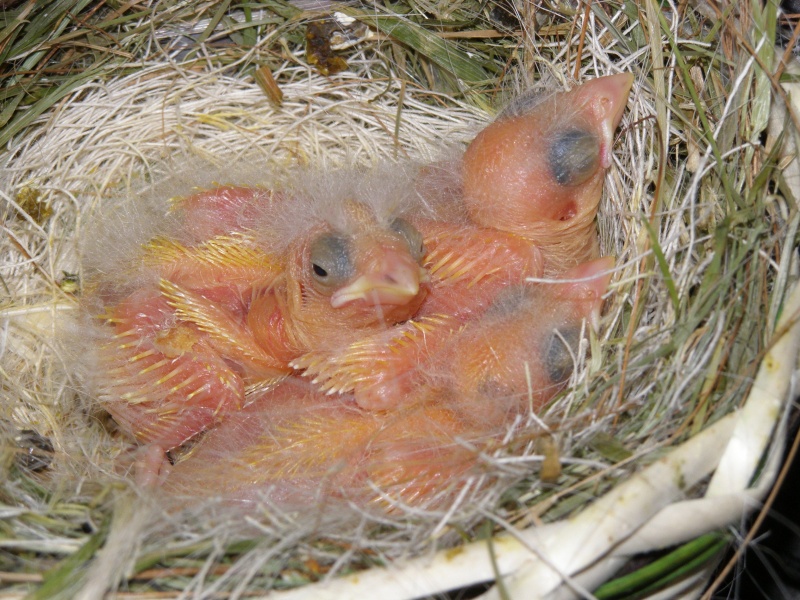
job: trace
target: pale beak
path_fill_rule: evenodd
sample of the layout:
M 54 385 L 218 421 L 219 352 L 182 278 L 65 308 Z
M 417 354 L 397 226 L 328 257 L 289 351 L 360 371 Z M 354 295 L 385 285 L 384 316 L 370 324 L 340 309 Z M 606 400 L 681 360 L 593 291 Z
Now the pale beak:
M 415 263 L 411 263 L 401 260 L 386 261 L 383 268 L 359 277 L 352 283 L 336 291 L 331 297 L 331 305 L 335 308 L 339 308 L 347 304 L 361 300 L 371 305 L 403 306 L 416 298 L 420 290 L 420 284 L 428 280 L 427 272 Z
M 603 143 L 603 150 L 601 154 L 601 164 L 603 168 L 608 168 L 611 163 L 611 154 L 610 149 L 613 142 L 614 132 L 620 123 L 634 79 L 633 73 L 623 73 L 594 79 L 581 86 L 581 93 L 590 96 L 591 110 L 595 117 L 600 123 L 600 130 Z

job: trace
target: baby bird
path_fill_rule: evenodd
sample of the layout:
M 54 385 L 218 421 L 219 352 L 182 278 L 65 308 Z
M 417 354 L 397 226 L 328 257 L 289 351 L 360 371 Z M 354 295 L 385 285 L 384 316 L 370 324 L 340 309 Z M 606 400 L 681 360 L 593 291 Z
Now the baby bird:
M 293 371 L 288 362 L 315 347 L 331 346 L 403 322 L 416 313 L 427 292 L 427 274 L 421 264 L 423 252 L 421 234 L 399 214 L 409 205 L 409 194 L 375 198 L 370 195 L 376 182 L 367 175 L 349 172 L 334 178 L 334 188 L 322 189 L 312 173 L 304 187 L 278 193 L 263 190 L 225 187 L 202 192 L 179 202 L 177 210 L 184 212 L 183 225 L 171 237 L 157 236 L 143 245 L 139 256 L 117 272 L 97 274 L 89 286 L 87 307 L 104 322 L 95 358 L 97 369 L 94 379 L 95 394 L 127 433 L 149 446 L 141 480 L 151 481 L 165 452 L 219 422 L 227 413 L 240 410 L 250 395 L 266 391 Z
M 463 197 L 469 214 L 475 223 L 522 236 L 541 249 L 545 257 L 547 273 L 553 274 L 596 257 L 598 252 L 594 220 L 600 200 L 605 170 L 610 166 L 614 132 L 619 124 L 633 81 L 633 74 L 619 74 L 591 80 L 565 93 L 524 95 L 514 102 L 468 146 L 463 161 Z
M 220 426 L 208 432 L 170 470 L 163 487 L 166 493 L 177 498 L 224 496 L 227 500 L 247 505 L 266 493 L 277 503 L 307 502 L 334 486 L 341 489 L 351 487 L 350 481 L 370 437 L 379 429 L 376 416 L 359 411 L 341 400 L 320 394 L 307 381 L 297 378 L 288 378 L 268 393 L 259 396 L 241 410 L 230 414 Z
M 428 292 L 428 276 L 422 265 L 424 250 L 421 234 L 405 218 L 397 217 L 384 224 L 376 221 L 363 204 L 345 201 L 342 208 L 348 213 L 348 226 L 321 225 L 290 244 L 285 253 L 280 276 L 270 286 L 256 291 L 249 307 L 246 323 L 266 352 L 287 362 L 313 349 L 341 346 L 345 341 L 387 328 L 407 320 L 417 312 Z
M 292 377 L 229 418 L 197 443 L 171 471 L 165 482 L 165 492 L 174 498 L 220 496 L 231 502 L 248 505 L 266 497 L 275 503 L 312 508 L 316 502 L 336 503 L 336 499 L 388 509 L 401 504 L 434 509 L 455 496 L 470 476 L 481 474 L 482 457 L 494 451 L 514 419 L 530 410 L 539 412 L 570 378 L 584 321 L 592 325 L 598 317 L 613 260 L 604 258 L 570 269 L 564 280 L 545 285 L 511 288 L 494 302 L 482 319 L 467 322 L 416 374 L 417 384 L 407 402 L 390 411 L 360 410 L 349 395 L 331 398 L 300 379 Z
M 320 390 L 330 393 L 353 393 L 358 406 L 368 410 L 385 410 L 395 408 L 409 396 L 411 378 L 406 375 L 426 362 L 465 322 L 479 317 L 506 286 L 519 284 L 529 277 L 540 277 L 543 272 L 543 262 L 540 251 L 518 236 L 461 222 L 451 223 L 418 219 L 414 221 L 425 232 L 424 245 L 426 250 L 423 263 L 428 273 L 429 291 L 418 311 L 412 319 L 370 335 L 360 335 L 344 344 L 345 337 L 339 336 L 334 346 L 322 341 L 310 351 L 292 361 L 291 365 L 313 380 Z
M 474 424 L 506 423 L 509 416 L 525 411 L 536 413 L 565 385 L 573 371 L 585 326 L 597 329 L 604 295 L 608 287 L 614 262 L 610 256 L 587 262 L 567 270 L 560 278 L 548 283 L 524 284 L 507 287 L 480 319 L 463 328 L 435 360 L 430 372 L 446 375 L 434 375 L 432 382 L 456 391 L 458 396 L 457 411 L 460 417 Z
M 236 412 L 202 438 L 170 469 L 163 485 L 165 495 L 182 506 L 185 499 L 220 497 L 227 502 L 248 506 L 264 499 L 292 509 L 314 509 L 316 502 L 328 506 L 350 502 L 384 511 L 399 503 L 425 507 L 436 507 L 456 493 L 466 477 L 478 471 L 479 453 L 494 444 L 498 428 L 471 427 L 460 420 L 454 410 L 426 400 L 407 405 L 395 411 L 374 412 L 358 410 L 347 396 L 334 398 L 321 394 L 303 380 L 292 378 L 284 381 L 271 392 Z

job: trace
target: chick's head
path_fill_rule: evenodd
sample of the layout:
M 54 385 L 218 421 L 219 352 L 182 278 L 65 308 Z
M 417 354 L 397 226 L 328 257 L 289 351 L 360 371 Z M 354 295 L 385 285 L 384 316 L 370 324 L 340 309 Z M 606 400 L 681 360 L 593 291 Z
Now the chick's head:
M 461 415 L 473 422 L 500 423 L 526 408 L 537 412 L 566 385 L 581 354 L 581 340 L 589 328 L 597 328 L 604 295 L 609 287 L 613 259 L 606 257 L 579 265 L 567 271 L 563 279 L 546 284 L 523 284 L 507 288 L 499 295 L 480 321 L 468 324 L 454 339 L 454 346 L 446 356 L 451 373 L 451 384 L 458 392 L 461 399 L 458 405 Z
M 287 250 L 286 281 L 286 301 L 288 321 L 301 345 L 309 347 L 338 343 L 348 331 L 390 326 L 407 320 L 417 313 L 428 292 L 428 272 L 423 268 L 425 249 L 421 234 L 411 222 L 402 216 L 381 214 L 372 204 L 348 197 L 335 208 L 335 218 L 323 220 L 293 241 Z
M 472 218 L 479 224 L 523 235 L 553 254 L 550 258 L 567 265 L 574 265 L 596 256 L 596 237 L 593 221 L 600 201 L 605 170 L 610 166 L 614 132 L 621 120 L 633 79 L 631 74 L 620 74 L 592 80 L 568 92 L 524 95 L 511 105 L 469 145 L 464 157 L 463 168 L 465 204 Z

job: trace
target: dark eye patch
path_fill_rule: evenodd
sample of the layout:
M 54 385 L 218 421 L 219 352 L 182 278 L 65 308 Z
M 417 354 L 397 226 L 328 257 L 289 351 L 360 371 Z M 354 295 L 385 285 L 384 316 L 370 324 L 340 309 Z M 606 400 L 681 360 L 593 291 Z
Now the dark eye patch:
M 576 328 L 567 328 L 562 330 L 554 331 L 551 335 L 544 350 L 544 367 L 550 380 L 554 383 L 560 383 L 566 381 L 572 373 L 574 367 L 573 356 L 578 347 L 580 339 L 580 330 Z
M 390 229 L 403 237 L 409 248 L 410 253 L 415 260 L 420 261 L 424 255 L 426 250 L 424 246 L 424 242 L 422 234 L 409 222 L 401 218 L 397 218 L 390 224 Z
M 558 133 L 551 143 L 548 155 L 549 166 L 555 179 L 560 185 L 569 186 L 580 185 L 589 179 L 596 171 L 599 165 L 600 153 L 600 144 L 595 135 L 590 132 L 578 128 L 574 128 Z
M 333 289 L 344 284 L 354 274 L 354 267 L 350 253 L 350 245 L 347 237 L 334 233 L 326 233 L 318 236 L 312 243 L 310 247 L 310 260 L 313 280 L 323 290 Z

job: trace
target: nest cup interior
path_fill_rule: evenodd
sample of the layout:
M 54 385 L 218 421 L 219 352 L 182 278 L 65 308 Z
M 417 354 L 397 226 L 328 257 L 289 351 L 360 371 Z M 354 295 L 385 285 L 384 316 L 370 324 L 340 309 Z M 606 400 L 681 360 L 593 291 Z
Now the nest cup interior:
M 690 6 L 637 12 L 612 4 L 573 11 L 556 5 L 527 16 L 460 2 L 454 13 L 424 4 L 441 21 L 469 14 L 487 38 L 473 47 L 409 19 L 389 22 L 363 7 L 347 6 L 336 21 L 348 69 L 331 74 L 333 64 L 307 44 L 305 22 L 325 23 L 317 7 L 231 8 L 224 16 L 157 5 L 127 24 L 140 42 L 124 47 L 130 58 L 75 86 L 28 123 L 14 119 L 0 161 L 5 233 L 2 246 L 2 364 L 5 396 L 0 406 L 3 536 L 14 542 L 0 560 L 0 571 L 30 575 L 8 580 L 18 594 L 59 587 L 63 598 L 124 584 L 133 590 L 193 590 L 199 597 L 296 586 L 480 539 L 498 530 L 561 522 L 743 405 L 772 335 L 795 268 L 793 257 L 797 218 L 792 186 L 776 167 L 790 162 L 786 139 L 769 128 L 770 80 L 760 67 L 778 59 L 760 41 L 776 35 L 772 11 L 727 17 L 711 43 L 692 44 L 713 29 L 712 16 Z M 406 161 L 427 162 L 455 156 L 522 89 L 565 90 L 594 77 L 630 71 L 636 78 L 612 151 L 597 220 L 601 252 L 617 260 L 599 329 L 580 344 L 568 387 L 540 412 L 522 415 L 483 463 L 482 470 L 447 506 L 400 507 L 389 515 L 353 506 L 317 512 L 313 518 L 272 504 L 264 493 L 257 516 L 243 516 L 226 504 L 204 501 L 175 512 L 132 485 L 133 448 L 86 389 L 85 347 L 95 341 L 79 312 L 85 265 L 110 272 L 148 237 L 158 216 L 153 203 L 215 183 L 259 184 L 301 165 L 329 169 Z M 726 43 L 738 35 L 759 48 L 759 62 Z M 681 499 L 702 496 L 708 483 L 703 478 L 680 491 Z M 423 54 L 430 40 L 453 60 Z M 554 460 L 561 466 L 554 480 L 546 473 Z

